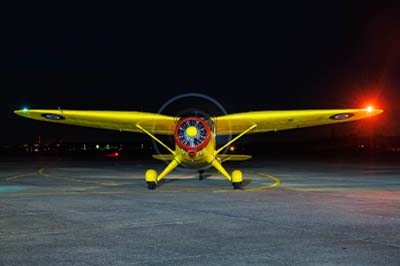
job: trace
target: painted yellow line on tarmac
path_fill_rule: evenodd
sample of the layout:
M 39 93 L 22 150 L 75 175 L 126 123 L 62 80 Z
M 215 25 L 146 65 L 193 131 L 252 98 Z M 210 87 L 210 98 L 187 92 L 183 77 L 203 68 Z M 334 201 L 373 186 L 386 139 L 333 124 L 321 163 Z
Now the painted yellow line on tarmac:
M 253 173 L 270 179 L 271 179 L 275 182 L 274 183 L 269 185 L 260 187 L 252 188 L 245 188 L 242 190 L 231 190 L 233 189 L 227 190 L 217 190 L 212 192 L 246 192 L 261 191 L 273 188 L 279 186 L 281 183 L 280 179 L 276 177 L 266 173 L 258 172 L 260 173 Z
M 273 184 L 261 187 L 253 188 L 246 189 L 246 191 L 259 191 L 273 188 L 279 186 L 281 183 L 280 179 L 276 177 L 269 174 L 264 173 L 260 172 L 256 174 L 273 180 L 274 182 Z
M 38 173 L 36 172 L 28 172 L 30 173 L 21 174 L 8 177 L 3 180 L 5 181 L 9 181 L 15 179 L 17 179 L 23 177 L 32 175 L 36 175 Z
M 365 188 L 361 187 L 359 188 L 353 187 L 322 187 L 318 188 L 316 187 L 312 188 L 312 187 L 307 188 L 295 187 L 286 187 L 283 189 L 288 190 L 296 191 L 313 192 L 322 192 L 337 191 L 341 191 L 360 190 L 370 190 Z
M 76 191 L 69 191 L 61 192 L 63 191 L 47 192 L 30 192 L 16 193 L 12 193 L 4 194 L 4 196 L 8 196 L 12 195 L 12 196 L 16 195 L 25 196 L 37 196 L 56 195 L 100 195 L 119 194 L 126 194 L 138 191 L 131 191 L 94 191 L 90 192 Z
M 176 187 L 174 188 L 162 186 L 154 192 L 174 193 L 181 192 L 244 192 L 261 191 L 273 188 L 279 186 L 281 182 L 279 178 L 266 173 L 252 173 L 272 180 L 274 183 L 265 186 L 253 188 L 245 188 L 242 190 L 233 190 L 232 188 L 226 189 L 219 189 L 216 187 L 181 187 L 183 188 Z M 29 196 L 38 195 L 97 195 L 120 194 L 125 194 L 135 192 L 143 192 L 147 191 L 145 188 L 141 189 L 134 188 L 129 190 L 120 191 L 61 191 L 39 192 L 28 192 L 12 193 L 12 195 L 24 195 Z M 114 187 L 122 184 L 115 182 L 102 182 L 78 179 L 52 175 L 46 173 L 45 168 L 41 168 L 35 172 L 31 172 L 29 173 L 16 175 L 8 177 L 4 180 L 11 180 L 26 176 L 35 175 L 43 176 L 48 178 L 57 179 L 84 184 L 90 184 L 100 186 L 105 186 Z M 91 187 L 92 190 L 97 187 Z
M 260 187 L 254 188 L 245 188 L 242 190 L 235 190 L 231 188 L 229 189 L 219 189 L 215 188 L 215 189 L 204 187 L 194 188 L 196 187 L 190 188 L 186 187 L 186 188 L 179 189 L 179 188 L 174 189 L 162 188 L 159 191 L 157 188 L 157 192 L 244 192 L 261 191 L 273 188 L 279 186 L 281 183 L 280 179 L 272 175 L 265 173 L 260 172 L 258 173 L 253 173 L 260 176 L 271 179 L 275 182 L 272 184 Z
M 116 186 L 120 185 L 120 183 L 114 182 L 99 182 L 95 181 L 83 180 L 72 178 L 63 177 L 46 174 L 44 171 L 44 168 L 40 168 L 38 171 L 38 174 L 42 176 L 55 179 L 59 179 L 71 182 L 81 183 L 86 184 L 93 184 L 101 186 Z

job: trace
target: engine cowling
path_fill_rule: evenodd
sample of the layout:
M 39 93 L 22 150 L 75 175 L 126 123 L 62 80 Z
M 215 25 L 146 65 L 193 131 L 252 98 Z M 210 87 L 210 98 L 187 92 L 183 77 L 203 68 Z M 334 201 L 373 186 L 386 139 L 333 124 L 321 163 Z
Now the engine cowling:
M 188 152 L 189 156 L 196 156 L 197 152 L 204 148 L 209 142 L 211 136 L 211 132 L 210 127 L 206 121 L 199 117 L 188 117 L 181 119 L 178 123 L 176 127 L 174 136 L 175 140 L 179 147 L 183 149 Z

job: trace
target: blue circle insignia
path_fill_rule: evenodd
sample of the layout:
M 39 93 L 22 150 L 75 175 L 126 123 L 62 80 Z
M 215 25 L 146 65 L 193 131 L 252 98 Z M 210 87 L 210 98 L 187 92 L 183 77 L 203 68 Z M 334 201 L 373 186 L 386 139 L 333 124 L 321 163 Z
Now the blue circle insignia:
M 342 120 L 347 119 L 353 116 L 355 114 L 349 113 L 339 113 L 341 114 L 336 114 L 329 117 L 330 119 L 335 120 Z
M 42 117 L 52 120 L 65 120 L 65 117 L 64 117 L 60 115 L 54 114 L 45 113 L 41 114 Z

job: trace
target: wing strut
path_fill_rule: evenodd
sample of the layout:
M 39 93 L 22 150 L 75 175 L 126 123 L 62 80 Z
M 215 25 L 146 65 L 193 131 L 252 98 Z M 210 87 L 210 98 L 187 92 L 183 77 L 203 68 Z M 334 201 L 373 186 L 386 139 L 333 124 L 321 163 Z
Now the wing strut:
M 256 127 L 258 126 L 255 124 L 253 124 L 253 125 L 249 127 L 249 128 L 245 130 L 237 136 L 228 142 L 220 148 L 217 150 L 215 155 L 217 155 L 219 153 L 234 142 L 241 137 Z
M 138 124 L 136 124 L 137 129 L 138 128 L 148 135 L 153 139 L 163 146 L 164 147 L 171 153 L 175 156 L 175 152 L 160 140 L 151 133 L 144 128 Z

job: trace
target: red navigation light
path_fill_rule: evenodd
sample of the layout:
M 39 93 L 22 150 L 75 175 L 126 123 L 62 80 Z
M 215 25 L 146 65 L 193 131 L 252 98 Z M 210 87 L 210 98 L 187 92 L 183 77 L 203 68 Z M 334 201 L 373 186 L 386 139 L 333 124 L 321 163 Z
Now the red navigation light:
M 117 153 L 116 151 L 114 154 L 115 157 L 118 157 L 119 155 L 118 151 Z

